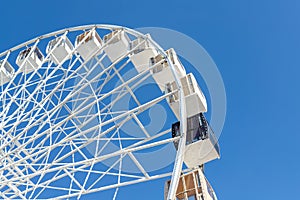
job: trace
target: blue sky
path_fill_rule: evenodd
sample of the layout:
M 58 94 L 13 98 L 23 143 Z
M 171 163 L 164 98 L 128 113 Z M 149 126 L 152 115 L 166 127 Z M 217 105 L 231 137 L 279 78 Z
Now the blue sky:
M 129 0 L 100 2 L 95 0 L 86 2 L 74 0 L 70 1 L 20 1 L 13 0 L 1 2 L 1 29 L 0 52 L 39 35 L 68 27 L 85 24 L 103 23 L 123 25 L 132 28 L 152 26 L 168 28 L 179 31 L 191 37 L 200 43 L 209 53 L 219 68 L 225 84 L 227 97 L 227 116 L 225 126 L 220 141 L 222 156 L 221 160 L 209 163 L 206 168 L 206 173 L 220 200 L 275 199 L 297 199 L 300 188 L 299 131 L 298 132 L 300 105 L 299 85 L 300 61 L 298 55 L 300 51 L 300 3 L 295 0 L 279 1 L 280 0 L 250 1 L 237 0 L 219 1 L 161 1 L 155 0 L 142 2 Z M 146 187 L 136 186 L 130 187 L 138 194 L 130 199 L 139 199 L 144 195 L 148 196 L 152 195 L 154 199 L 161 199 L 163 186 L 160 181 L 154 181 Z M 121 190 L 120 195 L 126 196 Z

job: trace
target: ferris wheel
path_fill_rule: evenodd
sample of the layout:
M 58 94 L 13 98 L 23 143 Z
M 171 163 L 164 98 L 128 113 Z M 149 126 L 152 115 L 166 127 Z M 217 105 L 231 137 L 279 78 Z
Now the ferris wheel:
M 187 73 L 174 49 L 163 50 L 150 36 L 125 27 L 110 25 L 90 25 L 65 29 L 38 37 L 8 50 L 0 54 L 0 196 L 5 199 L 79 198 L 89 194 L 105 191 L 112 191 L 111 199 L 117 199 L 119 190 L 124 189 L 128 186 L 161 178 L 168 178 L 165 184 L 165 199 L 182 199 L 215 200 L 216 195 L 203 173 L 203 164 L 220 157 L 218 142 L 204 115 L 207 110 L 206 99 L 192 73 Z

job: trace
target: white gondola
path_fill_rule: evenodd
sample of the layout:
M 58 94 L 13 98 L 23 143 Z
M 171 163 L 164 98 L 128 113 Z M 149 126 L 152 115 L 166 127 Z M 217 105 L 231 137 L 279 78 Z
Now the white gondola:
M 218 141 L 213 131 L 206 120 L 203 114 L 200 113 L 187 119 L 187 136 L 186 141 L 187 145 L 185 151 L 185 156 L 184 161 L 186 165 L 190 168 L 196 167 L 197 166 L 208 162 L 220 158 L 220 153 Z
M 25 73 L 25 74 L 29 73 L 33 71 L 42 65 L 42 64 L 44 57 L 40 50 L 36 46 L 32 51 L 32 47 L 30 47 L 20 52 L 17 58 L 16 63 L 20 68 L 20 71 Z
M 52 50 L 52 54 L 50 56 L 51 60 L 57 65 L 60 64 L 67 56 L 69 60 L 70 59 L 71 51 L 73 50 L 73 46 L 68 37 L 64 36 L 60 36 L 50 41 L 48 44 L 46 51 L 47 54 L 51 52 Z
M 165 89 L 165 84 L 176 81 L 175 80 L 175 79 L 170 66 L 168 64 L 166 60 L 163 56 L 159 54 L 155 57 L 150 58 L 150 64 L 153 65 L 158 64 L 150 71 L 152 71 L 153 77 L 163 92 Z M 170 49 L 165 52 L 175 68 L 175 72 L 176 72 L 179 78 L 185 77 L 186 73 L 184 66 L 183 66 L 178 58 L 176 53 L 173 48 Z
M 199 86 L 193 74 L 191 73 L 190 73 L 180 79 L 182 84 L 185 98 L 186 109 L 187 117 L 190 117 L 203 112 L 207 112 L 207 104 L 206 99 Z M 174 113 L 179 120 L 179 96 L 178 92 L 174 94 L 170 96 L 169 95 L 168 101 Z M 171 82 L 166 84 L 166 92 L 172 92 L 178 90 L 177 86 L 175 82 Z
M 189 199 L 200 200 L 217 200 L 216 194 L 211 186 L 200 168 L 197 169 L 182 175 L 180 177 L 176 193 L 176 199 L 179 200 L 185 200 Z M 167 200 L 168 191 L 170 186 L 170 180 L 169 180 L 165 182 L 164 195 L 164 199 Z
M 0 60 L 0 85 L 2 85 L 10 81 L 12 78 L 14 74 L 14 69 L 9 62 L 2 60 Z
M 206 163 L 213 160 L 220 158 L 220 151 L 218 141 L 213 131 L 206 120 L 203 114 L 200 113 L 196 115 L 188 118 L 187 119 L 186 147 L 184 154 L 184 162 L 188 168 L 194 168 L 198 166 Z M 180 136 L 180 122 L 177 122 L 172 125 L 172 137 Z M 175 147 L 177 150 L 178 142 L 174 142 Z
M 155 57 L 159 54 L 158 53 L 155 47 L 148 41 L 140 37 L 138 37 L 138 38 L 130 42 L 130 50 L 134 49 L 131 55 L 130 54 L 130 58 L 135 67 L 139 73 L 147 69 L 148 69 L 150 62 L 150 58 Z M 150 37 L 148 34 L 147 37 Z
M 89 30 L 91 31 L 87 31 L 82 34 L 78 35 L 76 38 L 75 47 L 76 45 L 77 50 L 81 57 L 85 60 L 90 59 L 102 46 L 102 41 L 96 30 Z M 100 51 L 99 54 L 101 53 Z M 80 44 L 81 42 L 81 46 Z
M 103 37 L 103 42 L 107 44 L 108 45 L 104 50 L 106 54 L 112 62 L 113 62 L 119 58 L 120 57 L 124 55 L 128 52 L 130 45 L 130 40 L 128 36 L 124 31 L 117 30 L 108 34 Z

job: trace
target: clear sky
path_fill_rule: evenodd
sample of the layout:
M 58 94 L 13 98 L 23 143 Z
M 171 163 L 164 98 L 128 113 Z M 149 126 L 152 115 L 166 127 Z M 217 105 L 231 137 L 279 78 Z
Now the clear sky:
M 55 0 L 47 1 L 23 1 L 12 0 L 1 2 L 1 27 L 0 52 L 39 35 L 72 26 L 87 24 L 117 24 L 132 28 L 152 26 L 168 28 L 179 31 L 191 37 L 200 43 L 209 53 L 219 68 L 225 84 L 227 97 L 227 115 L 224 129 L 220 139 L 220 143 L 222 156 L 221 160 L 209 163 L 206 168 L 207 176 L 221 200 L 286 199 L 300 199 L 298 194 L 300 190 L 300 150 L 299 146 L 300 136 L 298 132 L 300 107 L 299 83 L 300 65 L 300 2 L 295 0 L 264 0 L 229 0 L 225 1 L 181 0 L 165 1 L 161 0 L 143 1 L 122 0 L 118 1 L 76 1 L 59 1 Z M 151 199 L 162 199 L 163 186 L 161 181 L 155 181 L 145 187 L 137 185 L 131 187 L 136 193 L 135 197 L 126 198 L 124 193 L 120 192 L 120 199 Z

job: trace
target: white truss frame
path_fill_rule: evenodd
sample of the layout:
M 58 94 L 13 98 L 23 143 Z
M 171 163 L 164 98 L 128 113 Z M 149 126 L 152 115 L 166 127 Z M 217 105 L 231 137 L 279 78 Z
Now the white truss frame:
M 70 52 L 71 60 L 65 59 L 54 67 L 50 57 L 54 49 L 59 43 L 45 56 L 41 65 L 29 74 L 21 74 L 21 67 L 16 70 L 13 78 L 4 86 L 1 82 L 0 107 L 0 164 L 0 197 L 5 198 L 37 199 L 47 189 L 66 191 L 59 198 L 80 197 L 85 194 L 116 188 L 112 199 L 117 199 L 117 194 L 120 187 L 165 177 L 172 176 L 168 197 L 168 200 L 174 200 L 182 168 L 185 145 L 186 119 L 185 101 L 181 83 L 173 65 L 162 48 L 149 37 L 134 30 L 119 26 L 109 25 L 86 25 L 62 30 L 41 36 L 10 49 L 0 54 L 0 59 L 5 56 L 4 61 L 8 61 L 13 52 L 17 52 L 28 46 L 32 46 L 30 53 L 43 41 L 56 37 L 86 30 L 121 30 L 135 37 L 140 37 L 144 39 L 141 43 L 108 66 L 104 66 L 103 61 L 106 55 L 102 53 L 100 59 L 97 55 L 102 52 L 108 43 L 106 43 L 85 61 L 81 59 L 77 51 L 89 34 Z M 172 70 L 175 81 L 179 89 L 172 93 L 164 94 L 146 103 L 140 103 L 133 90 L 152 74 L 148 73 L 158 64 L 151 66 L 146 70 L 125 81 L 119 72 L 129 64 L 128 56 L 145 41 L 149 42 L 164 56 Z M 170 133 L 170 129 L 152 135 L 148 133 L 138 116 L 144 111 L 159 103 L 175 92 L 179 92 L 180 104 L 181 136 L 173 138 L 164 137 Z M 146 171 L 144 167 L 134 154 L 135 152 L 172 143 L 179 140 L 179 144 L 173 171 L 160 173 L 153 175 Z M 121 136 L 120 129 L 128 120 L 134 120 L 146 137 L 133 138 Z M 117 112 L 111 111 L 112 106 L 128 94 L 133 98 L 137 106 L 133 109 Z M 131 174 L 122 171 L 123 160 L 127 155 L 139 170 L 140 174 Z M 83 148 L 94 142 L 104 142 L 104 146 L 100 149 L 96 148 L 97 156 L 88 156 Z M 116 76 L 122 83 L 108 92 L 101 93 L 103 87 Z M 85 94 L 82 90 L 86 88 L 92 88 L 92 84 L 100 80 L 104 83 L 92 91 L 92 95 L 88 94 L 80 99 L 74 97 L 79 94 Z M 118 158 L 112 165 L 102 170 L 94 169 L 95 165 L 112 158 Z M 113 141 L 118 142 L 119 150 L 109 154 L 103 153 L 108 143 Z M 105 185 L 96 185 L 107 176 L 116 178 L 116 183 Z M 64 187 L 52 185 L 59 180 L 64 180 L 64 178 L 70 180 L 70 184 Z M 86 78 L 98 67 L 102 67 L 102 71 L 90 80 Z M 85 127 L 95 119 L 101 120 L 100 124 L 85 129 Z M 93 184 L 88 184 L 91 173 L 99 176 Z M 66 86 L 67 82 L 77 78 L 81 79 L 76 85 Z M 76 173 L 86 173 L 83 183 L 76 177 Z M 76 101 L 80 102 L 75 109 L 70 108 L 68 103 Z M 113 95 L 117 97 L 107 104 L 102 102 Z M 51 152 L 59 148 L 57 155 L 53 158 Z M 125 63 L 117 68 L 116 64 L 125 59 Z M 130 145 L 124 146 L 125 141 L 135 142 Z M 92 112 L 94 105 L 98 110 L 97 114 Z M 105 126 L 110 126 L 106 130 L 100 131 Z M 81 156 L 80 160 L 76 159 L 77 154 Z M 63 71 L 63 75 L 58 74 L 59 70 Z M 46 89 L 52 85 L 56 86 L 51 89 Z M 40 69 L 44 69 L 44 73 L 40 73 Z M 80 75 L 80 70 L 86 71 Z M 95 60 L 95 64 L 88 61 Z M 70 162 L 63 161 L 70 158 Z M 91 132 L 92 136 L 86 137 Z M 28 90 L 32 86 L 34 90 Z M 124 182 L 123 178 L 129 179 Z M 51 174 L 51 179 L 47 177 Z M 114 36 L 109 40 L 113 40 Z

